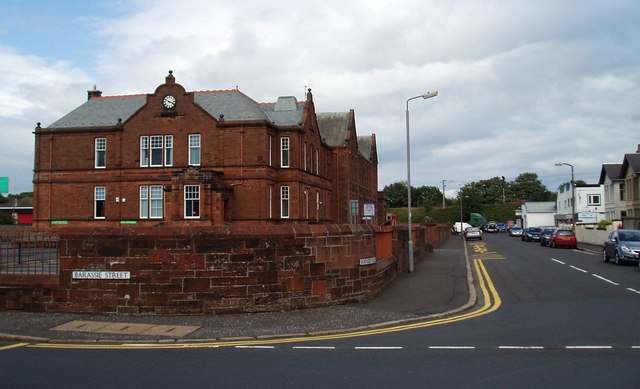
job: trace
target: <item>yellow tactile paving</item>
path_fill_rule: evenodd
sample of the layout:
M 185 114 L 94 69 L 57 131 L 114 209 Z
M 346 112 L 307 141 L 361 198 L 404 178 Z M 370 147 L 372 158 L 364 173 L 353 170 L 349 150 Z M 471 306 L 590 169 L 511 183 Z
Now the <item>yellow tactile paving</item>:
M 116 334 L 133 335 L 137 334 L 142 335 L 176 337 L 182 337 L 201 328 L 198 326 L 187 326 L 159 325 L 139 323 L 104 322 L 94 321 L 84 321 L 76 320 L 51 328 L 51 330 L 56 331 L 81 332 L 100 333 Z

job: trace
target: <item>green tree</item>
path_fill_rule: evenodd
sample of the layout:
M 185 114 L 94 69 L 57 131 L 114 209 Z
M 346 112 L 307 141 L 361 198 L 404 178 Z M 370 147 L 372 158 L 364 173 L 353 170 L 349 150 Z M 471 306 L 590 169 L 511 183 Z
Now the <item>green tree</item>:
M 509 184 L 505 181 L 503 177 L 494 177 L 494 178 L 468 183 L 461 188 L 462 195 L 469 195 L 469 193 L 473 193 L 472 198 L 480 204 L 494 204 L 503 202 L 503 193 L 509 192 L 508 188 Z
M 527 201 L 552 201 L 554 198 L 554 194 L 547 189 L 538 178 L 536 173 L 527 172 L 519 175 L 514 181 L 510 183 L 510 188 L 516 198 Z
M 412 188 L 412 205 L 421 206 L 427 210 L 431 209 L 435 206 L 442 203 L 443 194 L 440 189 L 434 186 L 422 186 L 417 188 Z
M 386 198 L 388 199 L 390 208 L 405 207 L 407 206 L 407 181 L 400 181 L 392 184 L 386 185 L 383 189 Z

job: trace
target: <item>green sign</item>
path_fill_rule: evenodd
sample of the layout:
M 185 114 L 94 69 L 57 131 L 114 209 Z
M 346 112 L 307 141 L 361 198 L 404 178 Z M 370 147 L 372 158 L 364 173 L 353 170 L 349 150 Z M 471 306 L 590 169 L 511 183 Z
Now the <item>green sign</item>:
M 0 177 L 0 193 L 9 193 L 9 181 L 8 177 Z
M 51 223 L 53 225 L 64 225 L 68 224 L 68 221 L 66 220 L 52 220 Z
M 120 224 L 137 224 L 137 221 L 135 220 L 122 220 L 121 219 Z

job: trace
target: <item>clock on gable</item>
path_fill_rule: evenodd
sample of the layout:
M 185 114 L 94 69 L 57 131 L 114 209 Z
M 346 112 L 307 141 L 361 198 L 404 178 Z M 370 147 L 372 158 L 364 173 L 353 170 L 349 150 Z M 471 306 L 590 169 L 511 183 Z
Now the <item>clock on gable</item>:
M 174 108 L 176 104 L 176 98 L 172 95 L 167 95 L 163 98 L 162 103 L 164 108 L 168 110 L 170 110 Z

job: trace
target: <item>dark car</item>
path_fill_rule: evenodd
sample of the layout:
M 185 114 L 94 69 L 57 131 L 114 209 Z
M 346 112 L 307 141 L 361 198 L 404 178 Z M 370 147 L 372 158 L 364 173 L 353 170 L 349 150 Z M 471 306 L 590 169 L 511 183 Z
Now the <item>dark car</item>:
M 553 248 L 560 247 L 577 248 L 577 238 L 573 230 L 567 229 L 554 229 L 550 236 L 548 245 Z
M 545 227 L 542 231 L 540 238 L 540 245 L 545 246 L 549 245 L 549 243 L 551 236 L 554 232 L 557 229 L 554 227 Z
M 614 258 L 617 265 L 620 265 L 626 262 L 633 262 L 638 263 L 640 254 L 640 230 L 615 230 L 610 233 L 603 245 L 603 258 L 604 262 L 609 262 L 610 258 Z
M 490 221 L 488 224 L 486 232 L 498 232 L 498 226 L 496 222 Z
M 522 241 L 540 241 L 541 233 L 542 233 L 542 229 L 538 227 L 528 227 L 524 231 L 523 230 Z

